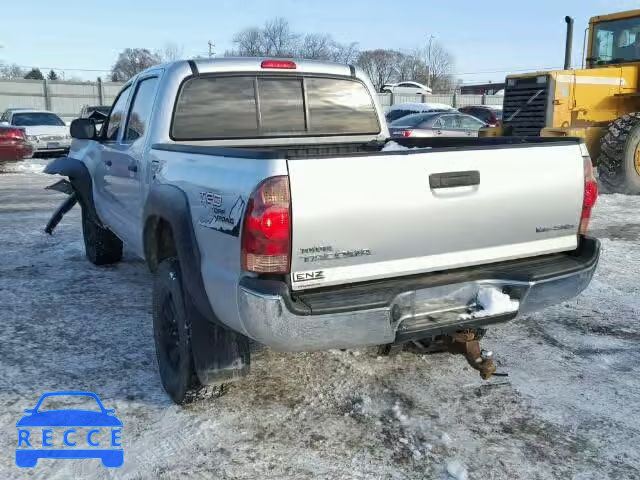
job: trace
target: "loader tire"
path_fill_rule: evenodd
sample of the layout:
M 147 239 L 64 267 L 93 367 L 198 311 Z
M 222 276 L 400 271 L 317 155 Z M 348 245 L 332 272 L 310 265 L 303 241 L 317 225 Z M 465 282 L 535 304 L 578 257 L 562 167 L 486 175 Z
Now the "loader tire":
M 153 326 L 156 355 L 162 385 L 167 393 L 176 404 L 183 405 L 199 400 L 222 396 L 228 389 L 226 384 L 203 385 L 199 380 L 195 370 L 192 352 L 191 331 L 191 320 L 184 299 L 180 265 L 177 258 L 173 257 L 162 260 L 154 274 L 152 301 L 152 308 Z
M 609 125 L 607 132 L 601 139 L 600 147 L 600 154 L 598 160 L 598 180 L 606 192 L 640 195 L 640 112 L 625 115 L 617 119 Z
M 82 225 L 86 256 L 89 261 L 95 265 L 106 265 L 115 263 L 121 260 L 123 252 L 123 243 L 115 234 L 108 229 L 96 223 L 83 206 L 82 211 Z

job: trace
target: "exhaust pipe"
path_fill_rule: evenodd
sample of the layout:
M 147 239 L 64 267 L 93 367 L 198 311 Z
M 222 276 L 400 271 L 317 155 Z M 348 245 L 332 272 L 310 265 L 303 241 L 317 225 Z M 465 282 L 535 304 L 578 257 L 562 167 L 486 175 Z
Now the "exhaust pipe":
M 573 33 L 573 28 L 574 20 L 571 16 L 566 16 L 565 21 L 567 25 L 566 30 L 566 41 L 565 50 L 564 69 L 567 70 L 571 68 L 572 45 Z

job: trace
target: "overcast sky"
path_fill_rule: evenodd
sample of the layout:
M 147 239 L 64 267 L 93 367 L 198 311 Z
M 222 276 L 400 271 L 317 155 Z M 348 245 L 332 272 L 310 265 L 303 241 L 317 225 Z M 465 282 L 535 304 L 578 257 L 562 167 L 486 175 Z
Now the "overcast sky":
M 579 65 L 584 31 L 590 16 L 640 7 L 640 0 L 538 0 L 534 2 L 469 0 L 406 1 L 350 0 L 232 0 L 153 0 L 111 0 L 104 2 L 69 0 L 26 0 L 25 2 L 3 1 L 1 10 L 0 61 L 57 70 L 67 69 L 66 74 L 88 79 L 107 74 L 121 50 L 127 47 L 143 47 L 154 51 L 170 41 L 182 45 L 186 56 L 206 55 L 208 39 L 214 41 L 219 54 L 230 48 L 233 34 L 246 27 L 259 25 L 276 16 L 286 17 L 295 31 L 302 33 L 328 33 L 341 42 L 358 42 L 361 49 L 381 48 L 410 49 L 426 44 L 429 35 L 433 35 L 453 53 L 456 61 L 455 70 L 465 82 L 490 80 L 499 81 L 509 72 L 562 66 L 564 52 L 565 14 L 575 17 L 574 64 Z

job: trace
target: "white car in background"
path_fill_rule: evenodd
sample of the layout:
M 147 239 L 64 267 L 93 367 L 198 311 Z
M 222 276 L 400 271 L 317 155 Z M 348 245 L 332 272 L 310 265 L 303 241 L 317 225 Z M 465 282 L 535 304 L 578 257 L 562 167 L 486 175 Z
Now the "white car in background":
M 69 151 L 71 140 L 69 128 L 59 116 L 52 112 L 44 110 L 20 109 L 8 109 L 0 119 L 0 125 L 11 126 L 18 127 L 25 131 L 28 142 L 33 146 L 34 156 L 53 156 L 65 154 Z
M 431 88 L 417 82 L 409 81 L 405 81 L 397 83 L 389 84 L 385 84 L 382 88 L 382 93 L 392 93 L 402 95 L 409 95 L 413 94 L 420 95 L 429 95 L 433 93 Z

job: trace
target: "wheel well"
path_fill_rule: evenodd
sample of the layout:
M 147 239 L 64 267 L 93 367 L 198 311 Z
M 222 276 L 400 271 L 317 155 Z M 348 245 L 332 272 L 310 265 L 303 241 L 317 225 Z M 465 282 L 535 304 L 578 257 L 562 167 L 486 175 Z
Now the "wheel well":
M 177 250 L 172 229 L 170 223 L 164 219 L 159 217 L 153 217 L 147 220 L 144 231 L 144 248 L 146 261 L 151 271 L 155 271 L 159 263 L 164 259 L 177 256 Z

